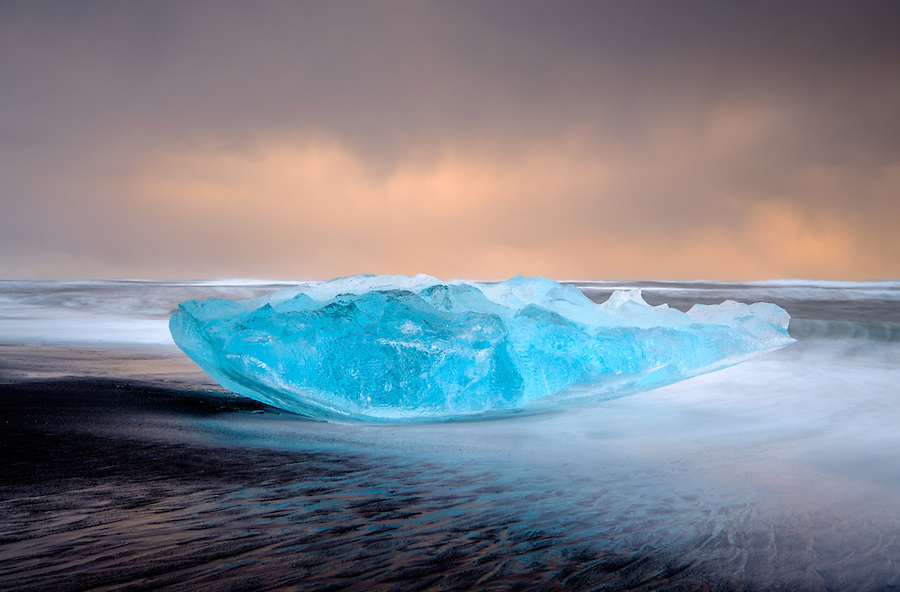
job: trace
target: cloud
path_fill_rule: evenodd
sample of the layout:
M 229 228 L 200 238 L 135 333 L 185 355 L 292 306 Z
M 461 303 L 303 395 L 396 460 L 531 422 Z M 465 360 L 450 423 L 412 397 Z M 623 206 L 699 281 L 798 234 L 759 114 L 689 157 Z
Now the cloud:
M 896 117 L 900 44 L 890 24 L 897 9 L 881 2 L 844 5 L 686 2 L 679 5 L 403 2 L 383 4 L 80 3 L 0 5 L 0 77 L 5 83 L 0 118 L 0 275 L 263 276 L 326 278 L 356 272 L 431 273 L 448 277 L 504 277 L 518 272 L 563 277 L 750 279 L 789 276 L 856 278 L 900 276 L 900 199 L 900 122 Z
M 206 144 L 140 155 L 114 177 L 89 175 L 67 189 L 85 197 L 59 219 L 83 226 L 73 234 L 82 241 L 75 251 L 91 253 L 121 275 L 130 270 L 181 276 L 187 274 L 319 278 L 366 272 L 413 274 L 422 271 L 445 277 L 497 278 L 521 273 L 573 278 L 620 277 L 753 279 L 790 276 L 873 278 L 889 272 L 894 259 L 879 255 L 879 241 L 853 210 L 800 199 L 846 179 L 833 171 L 799 176 L 790 193 L 766 193 L 764 187 L 735 188 L 726 181 L 733 175 L 703 174 L 717 169 L 716 153 L 723 151 L 717 129 L 739 136 L 735 150 L 755 149 L 756 124 L 734 130 L 714 116 L 710 134 L 698 134 L 695 142 L 671 142 L 682 133 L 662 134 L 659 141 L 636 153 L 606 152 L 576 141 L 558 138 L 528 146 L 455 146 L 435 154 L 407 159 L 390 168 L 370 165 L 365 157 L 331 137 L 275 136 L 239 150 Z M 886 194 L 897 181 L 894 171 L 869 186 Z M 79 220 L 77 209 L 92 212 L 92 218 Z

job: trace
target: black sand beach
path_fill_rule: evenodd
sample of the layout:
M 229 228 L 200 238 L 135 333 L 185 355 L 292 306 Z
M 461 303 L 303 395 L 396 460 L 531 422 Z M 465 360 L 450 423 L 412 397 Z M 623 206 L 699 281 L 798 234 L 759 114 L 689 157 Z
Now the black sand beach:
M 528 479 L 510 483 L 487 467 L 472 472 L 472 467 L 370 453 L 336 452 L 334 443 L 297 440 L 290 450 L 212 441 L 192 423 L 216 417 L 272 419 L 279 411 L 220 393 L 169 389 L 111 378 L 76 378 L 4 383 L 2 397 L 0 449 L 5 460 L 0 470 L 3 534 L 0 549 L 0 584 L 7 589 L 27 590 L 274 589 L 554 589 L 590 589 L 610 582 L 625 588 L 652 589 L 681 582 L 691 588 L 711 578 L 709 573 L 688 570 L 696 560 L 659 553 L 642 545 L 615 541 L 650 537 L 662 508 L 632 506 L 628 512 L 644 514 L 626 529 L 604 516 L 606 545 L 569 530 L 584 507 L 571 514 L 564 505 L 572 492 L 543 491 Z M 596 491 L 588 500 L 602 505 Z
M 471 589 L 586 590 L 888 590 L 900 587 L 900 458 L 898 378 L 900 356 L 890 294 L 881 289 L 868 301 L 859 294 L 830 299 L 817 320 L 815 301 L 781 298 L 795 316 L 799 343 L 729 369 L 642 394 L 554 413 L 487 421 L 410 425 L 313 422 L 230 394 L 217 386 L 170 344 L 122 343 L 38 343 L 18 327 L 37 312 L 8 312 L 0 360 L 0 588 L 14 590 L 427 590 Z M 722 296 L 723 286 L 681 289 L 698 289 L 708 300 Z M 165 320 L 165 313 L 136 313 L 136 318 Z M 92 308 L 84 327 L 97 324 Z M 114 285 L 111 292 L 138 290 Z

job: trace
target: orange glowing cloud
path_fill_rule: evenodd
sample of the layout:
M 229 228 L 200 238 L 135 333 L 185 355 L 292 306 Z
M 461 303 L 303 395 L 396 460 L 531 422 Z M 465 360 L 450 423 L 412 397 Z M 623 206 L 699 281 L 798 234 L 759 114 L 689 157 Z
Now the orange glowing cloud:
M 860 230 L 840 209 L 809 208 L 776 195 L 723 199 L 711 215 L 683 213 L 676 228 L 670 224 L 669 208 L 702 209 L 690 192 L 656 211 L 638 199 L 622 199 L 621 194 L 629 184 L 653 192 L 655 182 L 640 176 L 644 161 L 586 150 L 576 142 L 553 142 L 554 150 L 523 146 L 501 153 L 478 146 L 448 150 L 428 158 L 401 160 L 392 167 L 376 169 L 337 141 L 319 138 L 311 141 L 269 141 L 238 152 L 201 147 L 149 157 L 123 184 L 122 193 L 137 196 L 125 206 L 146 224 L 162 229 L 186 256 L 226 259 L 249 275 L 323 278 L 361 272 L 414 274 L 421 271 L 445 277 L 496 278 L 520 273 L 567 278 L 635 277 L 748 279 L 793 276 L 868 278 L 885 272 Z M 696 154 L 718 149 L 719 138 L 706 134 L 703 148 L 679 146 L 675 157 L 658 147 L 651 158 L 684 173 L 701 168 Z M 758 122 L 735 131 L 719 117 L 717 125 L 752 142 Z

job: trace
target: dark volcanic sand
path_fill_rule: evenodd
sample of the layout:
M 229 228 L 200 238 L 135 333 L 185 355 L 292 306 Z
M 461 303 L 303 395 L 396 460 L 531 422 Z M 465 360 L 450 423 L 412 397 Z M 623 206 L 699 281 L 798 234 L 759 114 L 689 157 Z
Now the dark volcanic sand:
M 888 590 L 900 583 L 900 515 L 890 493 L 900 474 L 891 448 L 877 458 L 884 487 L 853 485 L 853 471 L 879 472 L 856 465 L 836 479 L 824 464 L 796 464 L 795 456 L 833 441 L 822 429 L 830 407 L 791 415 L 782 397 L 759 401 L 795 417 L 819 417 L 808 425 L 781 425 L 764 410 L 759 417 L 713 402 L 735 380 L 723 374 L 557 416 L 425 426 L 365 426 L 316 423 L 228 395 L 179 357 L 136 353 L 4 346 L 0 414 L 0 589 L 55 590 L 457 589 Z M 750 367 L 741 384 L 801 361 L 815 370 L 817 352 L 800 349 Z M 709 393 L 701 413 L 683 402 L 699 393 Z
M 631 548 L 618 542 L 649 535 L 663 508 L 631 507 L 628 529 L 602 516 L 596 542 L 571 531 L 578 515 L 601 510 L 604 501 L 588 497 L 589 508 L 559 508 L 572 497 L 569 492 L 542 491 L 530 482 L 509 483 L 490 471 L 460 472 L 461 467 L 378 455 L 352 455 L 310 441 L 291 451 L 210 444 L 190 426 L 193 421 L 222 415 L 275 414 L 273 410 L 251 402 L 122 383 L 114 380 L 71 379 L 5 385 L 3 389 L 0 489 L 3 537 L 0 543 L 0 583 L 4 588 L 41 590 L 197 588 L 234 589 L 353 589 L 379 587 L 388 589 L 527 588 L 587 589 L 609 582 L 649 589 L 682 581 L 698 584 L 709 576 L 691 567 L 691 558 L 668 557 L 636 544 Z M 714 520 L 692 542 L 700 548 L 713 542 Z

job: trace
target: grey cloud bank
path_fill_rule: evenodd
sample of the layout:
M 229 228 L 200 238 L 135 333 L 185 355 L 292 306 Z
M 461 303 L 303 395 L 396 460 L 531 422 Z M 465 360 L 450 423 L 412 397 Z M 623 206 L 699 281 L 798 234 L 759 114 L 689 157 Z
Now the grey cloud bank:
M 0 112 L 0 238 L 2 275 L 254 275 L 254 260 L 266 252 L 295 250 L 265 272 L 324 277 L 359 271 L 417 272 L 499 277 L 520 271 L 530 249 L 546 252 L 551 266 L 557 252 L 611 248 L 610 238 L 635 243 L 650 233 L 689 256 L 703 243 L 716 250 L 725 235 L 758 236 L 753 216 L 787 219 L 786 233 L 811 236 L 780 247 L 799 254 L 793 267 L 779 267 L 754 250 L 750 239 L 724 249 L 746 257 L 735 265 L 746 276 L 883 277 L 897 275 L 900 174 L 900 56 L 900 8 L 888 2 L 838 3 L 517 3 L 242 4 L 238 3 L 7 3 L 0 7 L 0 75 L 5 90 Z M 329 260 L 264 220 L 245 228 L 249 241 L 227 241 L 219 250 L 204 247 L 217 236 L 199 218 L 179 212 L 177 203 L 196 199 L 184 189 L 150 194 L 134 180 L 165 176 L 202 181 L 211 188 L 230 186 L 225 173 L 159 167 L 159 155 L 184 152 L 213 161 L 223 154 L 262 163 L 286 146 L 301 151 L 325 143 L 365 169 L 366 201 L 392 195 L 387 187 L 410 170 L 428 169 L 437 179 L 458 154 L 471 155 L 479 170 L 461 166 L 441 199 L 465 201 L 471 183 L 538 161 L 509 194 L 525 194 L 533 176 L 552 180 L 542 196 L 522 197 L 519 212 L 488 190 L 466 216 L 486 220 L 470 241 L 483 248 L 506 249 L 484 268 L 445 258 L 415 260 L 397 254 L 384 233 L 346 228 L 335 215 L 318 217 L 316 230 L 297 222 L 297 234 L 316 232 L 338 238 L 318 243 L 325 252 L 358 241 L 345 257 Z M 335 195 L 334 183 L 260 168 L 247 186 L 277 177 L 280 197 L 247 196 L 240 207 L 216 205 L 225 229 L 258 199 L 293 214 L 310 210 L 312 202 Z M 453 249 L 461 225 L 426 216 L 405 223 L 432 226 L 432 239 Z M 671 270 L 670 276 L 728 276 L 728 267 L 711 259 Z M 544 273 L 621 274 L 623 269 L 586 260 L 550 269 Z M 634 277 L 666 274 L 649 252 L 628 262 Z M 585 181 L 546 155 L 598 171 Z M 829 244 L 849 252 L 847 261 L 835 263 Z M 502 238 L 513 223 L 526 237 Z M 424 196 L 434 183 L 416 189 Z M 349 177 L 346 167 L 332 176 Z

